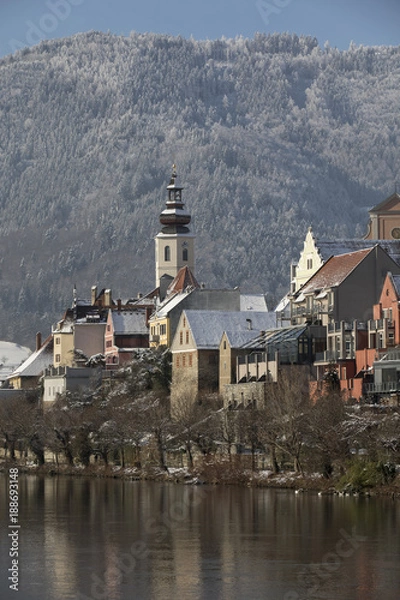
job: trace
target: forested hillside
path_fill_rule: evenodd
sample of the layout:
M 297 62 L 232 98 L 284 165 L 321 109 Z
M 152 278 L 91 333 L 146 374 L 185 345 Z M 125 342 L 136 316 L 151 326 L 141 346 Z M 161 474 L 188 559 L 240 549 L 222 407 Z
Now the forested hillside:
M 158 216 L 164 206 L 172 162 L 176 162 L 197 237 L 197 278 L 210 286 L 240 286 L 245 290 L 268 293 L 277 298 L 288 288 L 290 261 L 296 259 L 309 224 L 319 237 L 360 237 L 366 232 L 367 209 L 393 192 L 396 179 L 399 183 L 400 93 L 400 47 L 351 48 L 347 51 L 319 47 L 316 40 L 287 34 L 202 42 L 165 36 L 132 34 L 129 38 L 93 32 L 42 44 L 0 60 L 0 304 L 0 338 L 31 345 L 36 329 L 47 335 L 50 325 L 72 301 L 72 288 L 76 282 L 79 296 L 88 297 L 91 284 L 112 287 L 115 297 L 127 298 L 154 288 L 154 237 L 159 229 Z

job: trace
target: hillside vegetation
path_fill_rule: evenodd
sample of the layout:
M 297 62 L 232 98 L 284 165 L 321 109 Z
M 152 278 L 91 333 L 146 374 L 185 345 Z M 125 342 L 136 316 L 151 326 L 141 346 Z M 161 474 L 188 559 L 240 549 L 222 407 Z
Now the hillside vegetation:
M 31 345 L 36 329 L 48 334 L 50 325 L 72 301 L 72 287 L 76 283 L 80 297 L 88 297 L 91 284 L 113 288 L 114 297 L 128 298 L 154 287 L 154 244 L 172 163 L 176 161 L 197 236 L 197 278 L 210 286 L 238 286 L 278 298 L 288 287 L 290 261 L 296 259 L 309 224 L 319 237 L 360 237 L 366 232 L 367 209 L 393 192 L 400 165 L 400 47 L 350 47 L 348 51 L 319 47 L 316 39 L 287 34 L 202 42 L 152 34 L 123 37 L 92 32 L 39 45 L 0 60 L 0 286 L 0 337 Z

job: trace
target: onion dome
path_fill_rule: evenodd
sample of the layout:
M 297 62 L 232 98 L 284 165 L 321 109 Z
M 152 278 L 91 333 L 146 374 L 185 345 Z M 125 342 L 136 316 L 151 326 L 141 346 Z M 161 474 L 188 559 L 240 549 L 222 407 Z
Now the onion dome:
M 173 170 L 170 182 L 167 187 L 168 193 L 168 199 L 166 203 L 166 207 L 160 215 L 160 222 L 163 226 L 161 231 L 166 234 L 183 233 L 187 233 L 191 230 L 186 226 L 191 222 L 191 215 L 184 210 L 184 204 L 182 200 L 182 193 L 183 187 L 179 186 L 177 179 L 176 166 L 173 164 Z

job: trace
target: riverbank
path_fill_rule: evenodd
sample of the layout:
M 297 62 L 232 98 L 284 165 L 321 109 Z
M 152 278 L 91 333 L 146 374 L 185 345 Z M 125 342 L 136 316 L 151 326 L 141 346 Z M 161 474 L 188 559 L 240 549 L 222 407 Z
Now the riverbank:
M 192 469 L 182 468 L 171 468 L 164 470 L 158 467 L 148 467 L 144 468 L 96 465 L 85 467 L 79 465 L 73 466 L 50 464 L 38 466 L 33 463 L 21 463 L 8 461 L 0 464 L 0 472 L 7 473 L 10 468 L 17 467 L 20 474 L 27 474 L 52 477 L 61 476 L 103 478 L 110 478 L 133 481 L 150 481 L 167 482 L 184 485 L 233 485 L 249 487 L 264 487 L 282 489 L 291 489 L 297 494 L 312 492 L 321 495 L 360 496 L 385 496 L 400 500 L 400 475 L 397 475 L 391 483 L 371 486 L 343 485 L 340 479 L 328 479 L 317 473 L 311 474 L 301 474 L 293 472 L 283 472 L 276 474 L 269 470 L 252 471 L 248 469 L 231 468 L 225 463 L 209 463 Z

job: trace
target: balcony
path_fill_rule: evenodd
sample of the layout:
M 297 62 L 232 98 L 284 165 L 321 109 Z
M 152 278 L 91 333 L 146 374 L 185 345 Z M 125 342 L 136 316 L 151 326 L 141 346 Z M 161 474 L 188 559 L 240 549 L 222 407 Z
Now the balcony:
M 377 360 L 380 361 L 400 361 L 400 348 L 395 348 L 391 349 L 388 349 L 380 350 L 377 356 Z
M 382 383 L 376 383 L 364 384 L 364 388 L 366 393 L 384 394 L 391 394 L 400 392 L 400 382 L 384 382 Z
M 160 339 L 160 336 L 158 335 L 150 335 L 149 338 L 149 342 L 152 343 L 159 343 Z
M 336 363 L 339 359 L 339 352 L 333 351 L 323 351 L 325 352 L 316 353 L 314 363 L 325 363 L 327 364 L 332 363 Z

